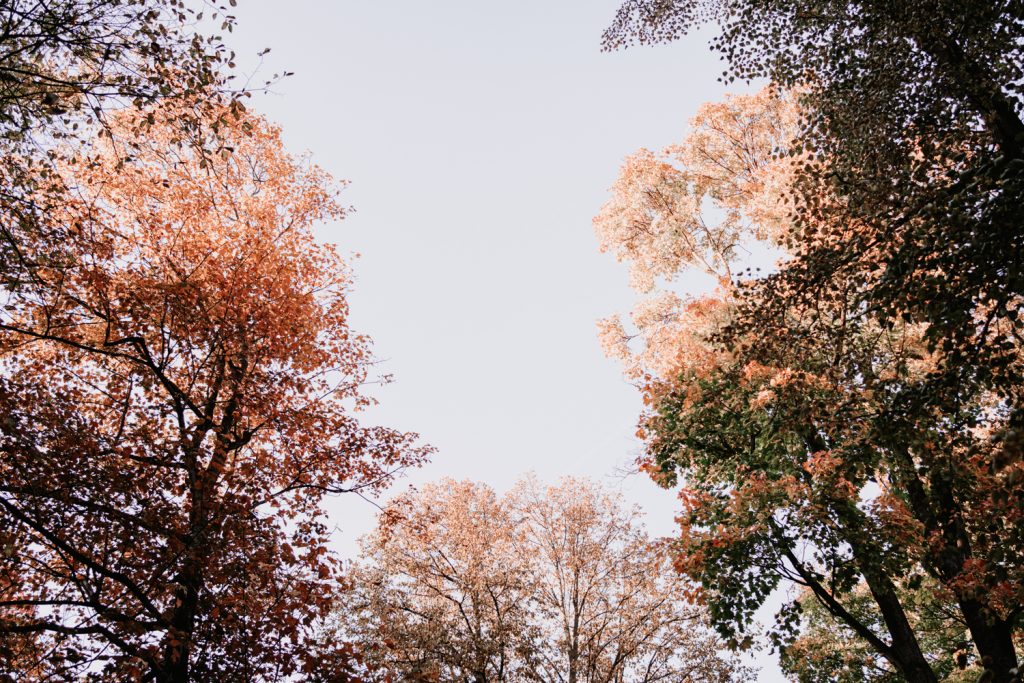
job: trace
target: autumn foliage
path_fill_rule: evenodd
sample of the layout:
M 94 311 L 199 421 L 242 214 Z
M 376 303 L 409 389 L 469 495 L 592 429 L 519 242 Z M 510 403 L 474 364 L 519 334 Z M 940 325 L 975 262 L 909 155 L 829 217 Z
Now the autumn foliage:
M 673 40 L 710 21 L 719 29 L 710 43 L 728 63 L 723 80 L 769 83 L 759 90 L 701 105 L 680 142 L 627 156 L 593 225 L 600 249 L 627 264 L 639 300 L 631 313 L 598 322 L 600 342 L 642 394 L 639 469 L 679 495 L 678 530 L 671 539 L 651 539 L 621 498 L 583 478 L 546 486 L 529 476 L 503 496 L 484 484 L 446 479 L 394 498 L 350 564 L 332 554 L 324 498 L 350 492 L 378 493 L 432 452 L 416 435 L 365 423 L 374 363 L 370 340 L 349 327 L 349 265 L 314 229 L 344 219 L 340 181 L 284 148 L 279 129 L 242 105 L 249 93 L 230 87 L 235 55 L 206 26 L 232 31 L 234 1 L 124 0 L 5 1 L 0 8 L 0 681 L 562 681 L 569 683 L 745 680 L 751 674 L 731 652 L 769 643 L 785 672 L 801 682 L 1021 683 L 1024 616 L 1024 13 L 1019 4 L 944 0 L 625 0 L 603 39 L 605 49 Z M 771 602 L 780 605 L 766 633 L 756 617 Z M 683 291 L 694 271 L 710 283 L 702 292 Z
M 366 539 L 355 590 L 346 600 L 341 632 L 356 639 L 382 680 L 463 681 L 570 681 L 574 682 L 743 680 L 746 671 L 718 653 L 721 644 L 706 629 L 704 612 L 690 601 L 688 585 L 672 570 L 664 544 L 649 539 L 639 524 L 638 513 L 625 507 L 618 498 L 586 480 L 568 479 L 547 488 L 528 478 L 503 497 L 483 484 L 446 480 L 398 498 L 381 514 L 379 528 Z
M 394 472 L 423 458 L 411 435 L 360 424 L 353 413 L 370 401 L 361 392 L 371 358 L 368 340 L 348 328 L 348 270 L 333 248 L 313 240 L 312 225 L 345 215 L 335 196 L 337 187 L 323 171 L 284 152 L 277 129 L 237 105 L 225 106 L 198 131 L 176 125 L 186 102 L 138 112 L 127 110 L 63 174 L 71 193 L 56 220 L 67 228 L 63 259 L 23 242 L 24 262 L 34 264 L 29 282 L 7 291 L 0 326 L 3 358 L 0 523 L 5 544 L 0 566 L 0 634 L 28 638 L 17 660 L 26 678 L 68 678 L 90 670 L 106 680 L 273 680 L 314 669 L 346 654 L 309 650 L 308 635 L 330 606 L 338 581 L 338 564 L 328 551 L 320 501 L 328 492 L 383 486 Z

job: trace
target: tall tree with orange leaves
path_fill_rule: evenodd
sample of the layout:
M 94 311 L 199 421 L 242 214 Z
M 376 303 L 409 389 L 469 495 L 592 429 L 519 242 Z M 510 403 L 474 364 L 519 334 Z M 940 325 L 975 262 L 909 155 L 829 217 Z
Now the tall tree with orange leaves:
M 34 634 L 14 676 L 20 680 L 70 678 L 87 673 L 101 680 L 281 680 L 296 674 L 344 679 L 348 654 L 343 645 L 313 651 L 310 638 L 338 585 L 338 563 L 327 550 L 321 502 L 331 492 L 382 487 L 399 469 L 416 464 L 428 454 L 410 434 L 361 424 L 355 413 L 372 401 L 363 392 L 372 359 L 368 340 L 348 325 L 349 271 L 333 247 L 313 240 L 314 224 L 343 217 L 334 182 L 320 169 L 283 151 L 278 129 L 235 104 L 215 110 L 183 100 L 145 111 L 124 111 L 56 180 L 72 190 L 55 219 L 66 227 L 67 260 L 28 250 L 22 263 L 34 264 L 23 285 L 7 291 L 0 320 L 0 404 L 5 417 L 0 428 L 0 639 L 10 648 Z M 204 126 L 179 126 L 201 112 Z

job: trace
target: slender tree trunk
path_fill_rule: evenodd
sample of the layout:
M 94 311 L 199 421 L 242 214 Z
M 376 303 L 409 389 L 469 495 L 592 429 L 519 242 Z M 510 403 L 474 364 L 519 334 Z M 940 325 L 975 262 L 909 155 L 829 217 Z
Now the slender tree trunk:
M 166 675 L 165 683 L 190 683 L 190 664 L 191 644 L 202 581 L 198 571 L 197 563 L 190 557 L 178 580 L 178 587 L 175 593 L 175 600 L 178 606 L 175 611 L 171 629 L 165 638 L 164 659 Z
M 855 533 L 846 536 L 861 573 L 872 595 L 891 638 L 892 661 L 906 679 L 914 683 L 937 683 L 938 679 L 926 658 L 901 602 L 896 586 L 890 577 L 878 564 L 881 550 L 869 539 L 865 542 L 860 533 Z M 846 501 L 840 504 L 839 514 L 845 518 L 845 526 L 867 531 L 869 522 L 863 512 L 853 504 Z
M 907 680 L 916 683 L 937 683 L 938 679 L 924 655 L 900 601 L 894 585 L 888 577 L 877 572 L 868 564 L 859 560 L 858 563 L 890 634 L 893 662 Z

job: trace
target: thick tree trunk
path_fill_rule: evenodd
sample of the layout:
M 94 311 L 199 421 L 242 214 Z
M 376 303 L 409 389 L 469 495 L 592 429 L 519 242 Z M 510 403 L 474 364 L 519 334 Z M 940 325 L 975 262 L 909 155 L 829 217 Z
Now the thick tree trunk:
M 905 447 L 899 445 L 892 451 L 899 456 L 900 477 L 909 494 L 909 501 L 915 517 L 922 522 L 928 535 L 941 531 L 944 545 L 932 554 L 932 565 L 928 571 L 946 585 L 959 576 L 972 553 L 971 544 L 952 491 L 938 480 L 929 495 L 915 473 L 916 468 L 912 457 Z M 1013 680 L 1009 672 L 1018 666 L 1018 662 L 1012 639 L 1012 631 L 1007 623 L 990 617 L 981 603 L 974 599 L 958 595 L 957 602 L 979 654 L 995 676 L 993 682 L 1006 683 Z M 930 468 L 935 469 L 938 463 L 928 462 Z
M 879 562 L 884 554 L 868 533 L 871 524 L 864 512 L 848 499 L 838 498 L 830 502 L 841 523 L 843 539 L 848 543 L 859 570 L 872 595 L 890 635 L 891 643 L 884 649 L 876 645 L 877 638 L 865 638 L 911 683 L 938 683 L 937 677 L 924 655 L 916 634 L 910 624 L 893 581 Z M 810 452 L 827 450 L 827 444 L 816 433 L 808 432 L 803 435 Z M 870 632 L 862 623 L 855 629 L 862 638 Z M 848 613 L 841 617 L 848 622 L 853 618 Z
M 880 588 L 881 598 L 879 609 L 887 616 L 886 623 L 892 640 L 891 644 L 885 642 L 847 610 L 835 598 L 816 578 L 814 573 L 808 570 L 787 545 L 783 551 L 790 563 L 814 593 L 825 608 L 839 621 L 846 624 L 908 680 L 913 683 L 937 683 L 937 678 L 923 655 L 913 632 L 898 601 L 893 599 L 895 594 Z M 872 587 L 872 591 L 877 603 L 880 598 Z M 785 539 L 780 538 L 780 544 L 789 544 Z M 899 627 L 901 620 L 904 625 Z
M 982 659 L 983 665 L 993 674 L 992 683 L 1009 683 L 1020 679 L 1010 674 L 1011 670 L 1018 669 L 1018 662 L 1012 638 L 1012 630 L 1009 624 L 1005 621 L 990 618 L 981 604 L 974 600 L 960 600 L 959 604 L 968 626 L 973 641 Z
M 1005 156 L 1011 159 L 1024 157 L 1024 123 L 1003 90 L 1003 85 L 996 81 L 990 69 L 970 58 L 954 35 L 948 35 L 941 39 L 933 39 L 925 34 L 913 36 L 931 57 L 944 66 L 965 97 L 981 116 L 987 129 Z

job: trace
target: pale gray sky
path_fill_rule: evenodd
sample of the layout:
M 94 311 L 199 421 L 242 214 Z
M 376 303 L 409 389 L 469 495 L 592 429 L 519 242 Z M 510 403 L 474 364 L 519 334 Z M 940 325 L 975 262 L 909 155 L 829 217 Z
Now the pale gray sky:
M 396 382 L 377 392 L 381 405 L 369 414 L 376 422 L 419 433 L 439 450 L 431 464 L 399 481 L 395 489 L 445 476 L 480 480 L 502 491 L 528 470 L 550 481 L 564 475 L 585 475 L 614 484 L 648 513 L 648 527 L 656 534 L 672 533 L 675 498 L 643 477 L 613 478 L 639 452 L 634 428 L 641 406 L 637 391 L 623 380 L 618 365 L 603 357 L 594 333 L 597 318 L 631 309 L 626 267 L 599 253 L 591 225 L 624 156 L 643 146 L 657 149 L 680 139 L 699 104 L 725 94 L 717 78 L 724 66 L 707 50 L 707 33 L 671 45 L 606 54 L 599 51 L 599 34 L 611 20 L 619 0 L 422 1 L 404 0 L 244 0 L 237 9 L 239 24 L 231 41 L 243 71 L 251 70 L 258 50 L 272 47 L 254 83 L 284 69 L 296 73 L 253 101 L 254 107 L 281 125 L 291 151 L 310 151 L 318 164 L 352 183 L 343 196 L 357 212 L 320 232 L 324 238 L 363 256 L 353 263 L 358 278 L 352 300 L 354 327 L 372 336 L 385 373 L 394 373 Z M 352 496 L 331 504 L 340 552 L 352 553 L 355 539 L 372 527 L 375 509 Z M 760 680 L 782 680 L 771 666 Z

